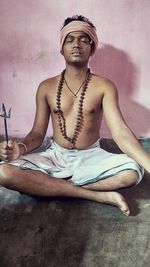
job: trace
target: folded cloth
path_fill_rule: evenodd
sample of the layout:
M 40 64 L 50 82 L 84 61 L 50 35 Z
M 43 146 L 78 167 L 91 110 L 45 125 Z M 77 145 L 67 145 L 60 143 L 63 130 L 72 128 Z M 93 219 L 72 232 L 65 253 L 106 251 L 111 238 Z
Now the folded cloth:
M 88 148 L 79 150 L 80 149 L 67 149 L 62 147 L 53 141 L 50 146 L 46 151 L 38 153 L 30 153 L 24 156 L 22 156 L 18 159 L 10 162 L 10 164 L 20 167 L 22 169 L 26 169 L 37 170 L 48 174 L 54 177 L 63 179 L 71 177 L 73 184 L 79 186 L 97 182 L 98 181 L 113 176 L 118 173 L 125 170 L 135 170 L 137 173 L 137 184 L 141 181 L 144 174 L 143 168 L 131 158 L 124 154 L 116 154 L 108 152 L 100 148 L 100 144 L 99 140 Z

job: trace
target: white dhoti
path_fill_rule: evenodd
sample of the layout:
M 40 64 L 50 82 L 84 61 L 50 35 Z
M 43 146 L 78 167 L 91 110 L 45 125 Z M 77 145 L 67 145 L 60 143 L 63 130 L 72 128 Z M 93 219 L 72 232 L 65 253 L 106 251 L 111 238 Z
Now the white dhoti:
M 98 181 L 113 176 L 122 171 L 129 170 L 135 170 L 137 173 L 137 184 L 140 182 L 143 176 L 144 172 L 143 168 L 131 158 L 124 154 L 116 154 L 108 152 L 100 148 L 99 140 L 94 144 L 86 149 L 78 150 L 80 149 L 67 149 L 62 147 L 55 142 L 52 142 L 51 146 L 43 152 L 35 153 L 30 153 L 24 156 L 22 156 L 18 159 L 9 163 L 24 169 L 37 170 L 50 175 L 57 178 L 67 178 L 71 177 L 73 184 L 79 186 L 97 182 Z

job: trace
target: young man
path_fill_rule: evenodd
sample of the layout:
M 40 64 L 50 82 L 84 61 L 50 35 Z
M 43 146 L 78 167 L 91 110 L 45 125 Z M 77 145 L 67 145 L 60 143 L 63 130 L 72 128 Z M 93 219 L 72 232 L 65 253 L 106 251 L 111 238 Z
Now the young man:
M 82 198 L 104 203 L 113 204 L 119 207 L 124 214 L 129 215 L 130 211 L 126 201 L 123 196 L 115 191 L 115 190 L 137 184 L 142 179 L 144 167 L 150 173 L 150 156 L 142 147 L 136 138 L 126 124 L 119 109 L 118 104 L 117 90 L 110 80 L 94 75 L 88 68 L 88 63 L 90 58 L 96 50 L 98 43 L 95 27 L 88 19 L 82 16 L 75 16 L 65 20 L 64 25 L 61 31 L 60 45 L 62 54 L 66 62 L 66 69 L 59 75 L 42 82 L 37 90 L 36 103 L 36 114 L 34 124 L 32 130 L 24 139 L 20 144 L 15 141 L 9 140 L 8 145 L 5 141 L 0 144 L 0 159 L 4 161 L 0 166 L 0 185 L 12 189 L 25 193 L 40 196 L 47 196 L 51 197 L 56 196 Z M 105 117 L 113 138 L 125 154 L 115 154 L 109 153 L 101 149 L 99 145 L 100 133 L 100 128 L 103 112 Z M 52 120 L 53 130 L 53 140 L 49 149 L 41 153 L 29 153 L 42 144 L 48 126 L 50 115 Z

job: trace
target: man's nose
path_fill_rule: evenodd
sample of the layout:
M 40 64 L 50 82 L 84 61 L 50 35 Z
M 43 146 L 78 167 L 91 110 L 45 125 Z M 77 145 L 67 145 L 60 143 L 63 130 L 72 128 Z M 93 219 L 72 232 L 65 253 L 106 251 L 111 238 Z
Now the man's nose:
M 74 47 L 81 47 L 80 42 L 77 38 L 75 41 L 74 39 Z

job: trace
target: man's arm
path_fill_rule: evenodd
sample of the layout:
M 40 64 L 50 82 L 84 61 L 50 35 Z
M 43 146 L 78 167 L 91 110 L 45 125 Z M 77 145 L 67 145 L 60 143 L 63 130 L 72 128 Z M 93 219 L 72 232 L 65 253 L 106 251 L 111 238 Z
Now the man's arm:
M 23 142 L 27 147 L 28 152 L 29 152 L 38 147 L 41 145 L 44 139 L 47 129 L 49 121 L 50 115 L 50 109 L 47 100 L 47 89 L 44 81 L 43 83 L 41 83 L 37 91 L 36 98 L 36 112 L 34 122 L 32 129 L 29 133 L 23 140 Z
M 47 100 L 47 90 L 46 83 L 44 82 L 39 85 L 36 96 L 36 113 L 33 126 L 31 131 L 29 133 L 22 141 L 23 144 L 18 145 L 16 141 L 9 140 L 8 145 L 5 141 L 0 144 L 0 159 L 7 161 L 13 160 L 17 158 L 21 155 L 31 151 L 40 146 L 42 143 L 46 133 L 50 116 L 50 109 Z
M 109 81 L 106 81 L 104 86 L 103 107 L 104 114 L 106 121 L 111 133 L 112 137 L 117 144 L 123 152 L 132 158 L 148 171 L 150 174 L 150 156 L 143 148 L 135 136 L 129 128 L 124 120 L 118 105 L 118 96 L 116 87 Z

